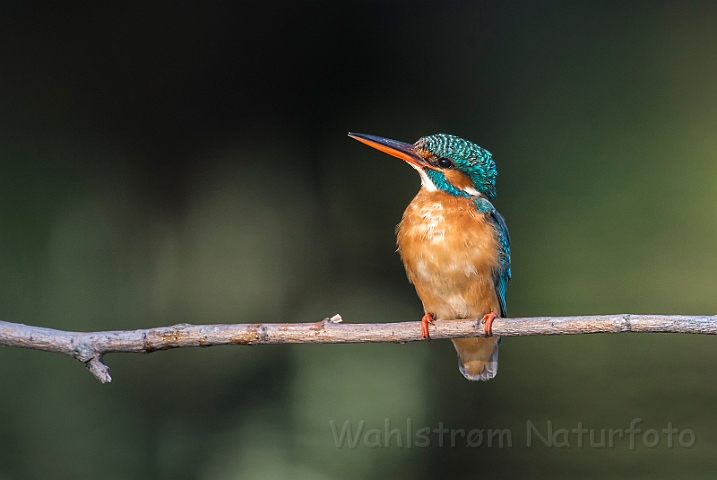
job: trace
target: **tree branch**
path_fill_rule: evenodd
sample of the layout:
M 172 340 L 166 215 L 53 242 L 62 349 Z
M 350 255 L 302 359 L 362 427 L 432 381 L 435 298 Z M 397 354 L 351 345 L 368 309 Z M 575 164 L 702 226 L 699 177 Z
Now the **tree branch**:
M 276 324 L 238 324 L 194 325 L 186 324 L 128 331 L 72 332 L 0 321 L 0 345 L 62 353 L 83 362 L 101 383 L 111 382 L 109 371 L 102 358 L 107 353 L 146 353 L 173 348 L 222 345 L 295 344 L 324 343 L 402 343 L 421 340 L 421 322 L 343 324 L 340 315 L 314 323 Z M 502 336 L 563 335 L 599 333 L 649 332 L 672 333 L 717 334 L 717 316 L 675 316 L 619 314 L 611 315 L 565 317 L 498 318 L 492 324 L 492 334 Z M 438 339 L 483 336 L 485 332 L 480 319 L 436 320 L 430 329 L 431 338 Z

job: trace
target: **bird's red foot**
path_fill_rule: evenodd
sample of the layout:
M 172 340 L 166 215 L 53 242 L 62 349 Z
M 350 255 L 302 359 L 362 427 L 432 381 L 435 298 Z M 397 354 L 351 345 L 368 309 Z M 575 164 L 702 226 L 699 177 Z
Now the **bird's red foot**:
M 419 340 L 424 340 L 430 341 L 431 339 L 429 333 L 429 325 L 433 324 L 433 314 L 427 313 L 421 318 L 421 336 Z
M 485 336 L 488 337 L 492 336 L 492 323 L 497 316 L 496 313 L 492 312 L 483 316 L 481 323 L 484 324 L 484 328 Z

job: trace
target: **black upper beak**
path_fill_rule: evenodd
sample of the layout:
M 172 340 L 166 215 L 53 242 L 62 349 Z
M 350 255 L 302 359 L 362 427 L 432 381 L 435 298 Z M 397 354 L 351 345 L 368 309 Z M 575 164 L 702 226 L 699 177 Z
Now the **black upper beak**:
M 433 168 L 426 160 L 423 156 L 418 153 L 414 145 L 378 136 L 350 132 L 348 136 L 357 140 L 378 150 L 403 160 L 414 166 L 422 168 L 424 167 Z

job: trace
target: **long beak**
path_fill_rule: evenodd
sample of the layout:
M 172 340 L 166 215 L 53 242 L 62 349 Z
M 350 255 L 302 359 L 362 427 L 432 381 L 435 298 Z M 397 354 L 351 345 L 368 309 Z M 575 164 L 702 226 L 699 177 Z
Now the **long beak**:
M 417 152 L 413 144 L 406 143 L 382 137 L 372 135 L 355 133 L 350 132 L 348 136 L 355 139 L 380 151 L 401 159 L 414 166 L 421 168 L 429 168 L 434 169 L 434 167 L 427 162 L 424 157 Z

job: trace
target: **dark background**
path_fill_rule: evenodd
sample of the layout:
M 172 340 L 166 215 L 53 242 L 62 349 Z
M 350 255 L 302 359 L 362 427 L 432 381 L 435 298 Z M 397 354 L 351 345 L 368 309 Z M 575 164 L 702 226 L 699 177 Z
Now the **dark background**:
M 350 130 L 411 141 L 442 131 L 469 138 L 492 152 L 499 169 L 497 206 L 507 219 L 513 242 L 513 282 L 507 298 L 510 316 L 618 313 L 717 314 L 717 7 L 714 3 L 670 2 L 261 2 L 246 3 L 4 2 L 0 14 L 0 319 L 74 330 L 127 329 L 174 324 L 314 321 L 338 312 L 349 322 L 417 320 L 423 312 L 395 251 L 393 228 L 420 184 L 415 173 L 404 164 L 345 137 Z M 717 342 L 703 336 L 629 334 L 504 339 L 498 378 L 486 383 L 470 383 L 460 376 L 450 341 L 388 345 L 226 347 L 107 357 L 115 382 L 102 386 L 74 360 L 53 354 L 5 348 L 0 350 L 0 478 L 320 479 L 429 478 L 712 478 L 717 462 Z M 386 421 L 405 432 L 406 418 L 417 428 L 511 429 L 513 447 L 440 447 L 434 434 L 429 448 L 373 448 L 336 449 L 329 421 L 383 429 Z M 532 421 L 544 435 L 550 420 L 554 428 L 625 429 L 638 417 L 641 429 L 693 429 L 695 445 L 645 447 L 640 434 L 633 450 L 624 438 L 609 448 L 578 447 L 572 433 L 570 447 L 526 446 L 526 421 Z

